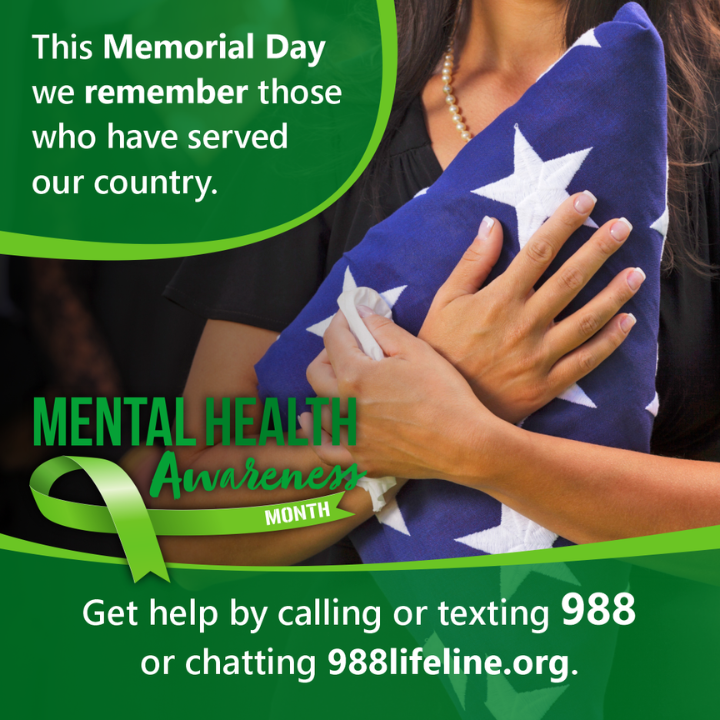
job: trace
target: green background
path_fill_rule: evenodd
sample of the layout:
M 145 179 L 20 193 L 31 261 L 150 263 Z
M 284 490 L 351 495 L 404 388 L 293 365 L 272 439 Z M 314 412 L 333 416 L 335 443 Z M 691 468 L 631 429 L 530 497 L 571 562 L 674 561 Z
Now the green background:
M 352 568 L 222 569 L 170 566 L 171 585 L 150 575 L 135 586 L 124 562 L 99 558 L 67 559 L 30 553 L 74 554 L 3 538 L 0 554 L 4 590 L 0 602 L 4 623 L 2 665 L 3 706 L 11 717 L 65 716 L 114 718 L 172 716 L 279 718 L 453 717 L 534 720 L 541 718 L 715 718 L 720 698 L 716 678 L 720 632 L 720 549 L 627 558 L 512 565 L 547 556 L 530 555 L 467 559 L 464 567 L 433 568 L 427 563 Z M 394 646 L 440 653 L 443 646 L 460 648 L 463 654 L 499 655 L 506 665 L 517 654 L 567 654 L 578 674 L 559 684 L 550 683 L 548 675 L 454 678 L 419 676 L 328 675 L 327 653 L 334 648 L 386 648 Z M 273 648 L 274 654 L 317 654 L 316 679 L 303 685 L 291 676 L 187 676 L 183 659 L 206 648 L 221 656 Z M 432 610 L 440 603 L 480 606 L 506 596 L 508 604 L 549 606 L 550 626 L 545 634 L 531 634 L 528 627 L 442 627 Z M 358 627 L 281 627 L 275 618 L 281 605 L 311 605 L 316 597 L 338 598 L 341 604 L 382 606 L 382 625 L 377 634 L 365 634 Z M 635 597 L 636 622 L 628 626 L 562 625 L 561 599 L 567 592 L 615 594 L 629 589 Z M 151 596 L 162 605 L 215 605 L 221 613 L 219 622 L 201 635 L 196 627 L 149 627 L 146 614 Z M 139 607 L 137 627 L 89 627 L 82 618 L 82 607 L 93 598 L 105 599 L 105 608 L 133 601 Z M 262 629 L 254 636 L 248 628 L 228 626 L 230 597 L 242 605 L 271 606 Z M 147 655 L 176 654 L 175 674 L 144 676 L 139 661 Z M 421 627 L 399 628 L 392 621 L 392 607 L 428 605 Z M 716 537 L 719 529 L 675 534 L 675 544 Z M 576 548 L 601 554 L 623 546 L 611 543 Z M 560 549 L 558 559 L 573 557 Z
M 201 5 L 191 0 L 149 0 L 100 4 L 79 0 L 39 0 L 11 7 L 1 32 L 4 73 L 0 82 L 3 100 L 0 152 L 3 168 L 0 189 L 0 252 L 51 257 L 107 259 L 165 257 L 213 251 L 263 239 L 295 225 L 326 207 L 354 181 L 370 160 L 385 127 L 394 88 L 397 55 L 393 1 L 389 0 L 277 0 L 261 3 L 208 0 Z M 222 31 L 230 39 L 246 40 L 248 31 L 255 34 L 255 59 L 116 60 L 103 58 L 103 35 L 132 33 L 134 40 L 215 40 Z M 84 104 L 85 85 L 194 85 L 200 76 L 207 85 L 249 85 L 244 104 Z M 195 203 L 196 190 L 188 195 L 97 195 L 92 186 L 97 175 L 168 175 L 174 170 L 180 175 L 213 176 L 211 189 L 202 202 Z M 187 130 L 264 129 L 272 132 L 285 122 L 288 126 L 288 149 L 186 149 Z M 261 105 L 256 88 L 262 79 L 269 84 L 274 77 L 285 86 L 340 85 L 343 101 L 336 105 Z M 107 150 L 107 122 L 116 128 L 154 131 L 174 128 L 179 137 L 177 149 Z M 265 34 L 326 43 L 321 61 L 312 69 L 307 60 L 265 60 Z M 93 149 L 36 149 L 31 130 L 57 129 L 59 121 L 73 130 L 92 129 L 98 138 Z M 55 33 L 60 39 L 93 40 L 91 60 L 37 59 L 37 44 L 30 35 Z M 37 176 L 85 176 L 79 195 L 34 194 L 31 181 Z M 72 85 L 76 91 L 73 105 L 36 104 L 31 86 Z

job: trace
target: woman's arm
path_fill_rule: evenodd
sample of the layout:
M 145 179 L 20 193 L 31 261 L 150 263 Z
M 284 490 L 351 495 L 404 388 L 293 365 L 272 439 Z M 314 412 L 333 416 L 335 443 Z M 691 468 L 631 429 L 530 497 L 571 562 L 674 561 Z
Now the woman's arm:
M 263 566 L 292 565 L 308 558 L 332 545 L 372 516 L 372 505 L 369 494 L 360 488 L 346 492 L 339 507 L 355 515 L 351 517 L 325 524 L 301 528 L 253 534 L 195 537 L 158 537 L 164 559 L 168 562 L 218 565 Z M 390 500 L 402 486 L 402 480 L 398 485 L 385 492 L 385 499 Z
M 196 471 L 235 468 L 236 476 L 243 476 L 246 458 L 254 457 L 258 471 L 269 468 L 300 470 L 304 475 L 322 464 L 309 446 L 301 447 L 277 446 L 274 442 L 265 446 L 222 446 L 218 434 L 215 445 L 206 445 L 205 422 L 206 398 L 214 398 L 218 415 L 222 397 L 258 397 L 254 366 L 278 335 L 266 330 L 230 322 L 209 320 L 198 346 L 183 396 L 185 403 L 185 436 L 197 439 L 196 447 L 174 447 L 181 475 L 188 467 Z M 246 565 L 280 565 L 296 563 L 331 545 L 372 515 L 372 505 L 366 490 L 356 488 L 345 493 L 340 508 L 356 514 L 352 518 L 312 527 L 256 534 L 206 537 L 162 537 L 160 543 L 166 560 L 176 562 Z M 206 491 L 200 486 L 191 493 L 184 493 L 179 500 L 174 500 L 167 486 L 157 499 L 150 498 L 147 487 L 141 489 L 149 507 L 178 509 L 253 506 L 279 503 L 322 496 L 337 491 L 304 489 L 248 490 L 245 486 L 235 490 L 229 487 Z M 262 403 L 246 407 L 246 416 L 254 418 L 254 425 L 246 429 L 245 436 L 259 433 Z
M 492 476 L 483 481 L 476 477 L 471 480 L 472 486 L 479 487 L 519 512 L 576 543 L 594 542 L 662 533 L 720 524 L 720 467 L 715 463 L 660 457 L 535 434 L 513 428 L 505 428 L 495 442 L 502 459 Z
M 185 411 L 185 435 L 196 439 L 196 446 L 179 446 L 174 448 L 181 474 L 190 467 L 195 471 L 207 470 L 213 473 L 218 469 L 235 468 L 237 474 L 243 474 L 246 460 L 252 456 L 259 471 L 272 467 L 280 469 L 289 468 L 306 474 L 322 464 L 309 446 L 283 446 L 271 441 L 266 446 L 235 446 L 235 413 L 231 411 L 230 445 L 221 445 L 221 429 L 216 427 L 215 444 L 206 444 L 206 400 L 211 397 L 214 401 L 216 417 L 220 415 L 222 398 L 255 398 L 258 404 L 245 406 L 245 416 L 253 419 L 253 424 L 245 428 L 244 437 L 258 437 L 263 406 L 258 397 L 257 380 L 254 367 L 277 337 L 277 333 L 233 322 L 208 320 L 196 351 L 183 395 Z M 200 486 L 191 494 L 184 494 L 179 501 L 174 500 L 167 487 L 155 502 L 156 507 L 181 507 L 186 504 L 193 507 L 235 507 L 263 504 L 271 504 L 311 498 L 329 493 L 321 490 L 281 488 L 271 491 L 248 490 L 246 486 L 236 490 L 226 487 L 207 492 Z M 327 473 L 331 468 L 323 465 Z
M 338 314 L 325 335 L 328 362 L 315 361 L 311 376 L 317 392 L 357 398 L 357 445 L 349 449 L 353 459 L 372 475 L 387 474 L 417 478 L 440 478 L 481 490 L 556 533 L 575 542 L 595 542 L 720 524 L 720 470 L 715 463 L 665 458 L 530 433 L 494 416 L 478 399 L 459 372 L 427 344 L 380 316 L 370 315 L 364 320 L 388 357 L 377 363 L 360 352 L 342 314 Z M 323 446 L 316 449 L 321 457 L 338 449 Z

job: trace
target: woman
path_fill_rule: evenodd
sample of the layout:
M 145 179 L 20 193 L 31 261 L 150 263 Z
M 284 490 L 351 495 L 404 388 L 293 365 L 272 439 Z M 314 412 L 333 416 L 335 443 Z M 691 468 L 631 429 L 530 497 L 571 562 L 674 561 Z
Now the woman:
M 574 366 L 560 379 L 551 376 L 554 364 L 534 362 L 545 335 L 529 321 L 517 296 L 509 316 L 486 312 L 489 286 L 476 296 L 466 290 L 490 268 L 501 237 L 498 223 L 480 239 L 437 298 L 422 334 L 439 352 L 421 340 L 408 338 L 395 327 L 378 328 L 377 317 L 368 321 L 390 355 L 402 353 L 371 368 L 354 354 L 341 317 L 336 320 L 327 339 L 330 360 L 342 379 L 338 387 L 328 364 L 321 359 L 312 365 L 311 379 L 324 395 L 356 393 L 361 404 L 359 446 L 352 451 L 365 469 L 409 477 L 440 477 L 479 488 L 567 538 L 580 542 L 720 522 L 714 502 L 713 465 L 645 457 L 553 439 L 531 437 L 486 410 L 465 380 L 439 353 L 455 363 L 494 413 L 514 421 L 553 398 L 604 358 L 630 330 L 631 320 L 622 314 L 608 322 L 639 284 L 629 271 L 593 301 L 599 323 L 581 329 L 556 352 Z M 230 253 L 189 261 L 167 291 L 172 299 L 206 313 L 208 320 L 186 387 L 189 433 L 203 438 L 204 399 L 256 394 L 253 365 L 306 302 L 341 253 L 361 240 L 369 226 L 433 182 L 466 141 L 448 117 L 439 67 L 456 21 L 456 2 L 397 3 L 401 40 L 398 90 L 389 128 L 378 158 L 363 180 L 326 213 L 285 236 Z M 704 82 L 718 68 L 718 10 L 716 1 L 645 3 L 665 41 L 670 82 L 670 134 L 672 222 L 668 257 L 677 263 L 665 282 L 658 384 L 663 401 L 655 432 L 655 452 L 711 457 L 715 431 L 720 423 L 720 381 L 712 370 L 718 349 L 717 286 L 701 274 L 717 259 L 707 238 L 717 232 L 720 221 L 717 157 L 699 166 L 717 146 L 717 131 L 706 115 L 715 102 Z M 454 88 L 470 132 L 477 133 L 517 99 L 581 32 L 613 16 L 621 2 L 474 0 L 458 15 Z M 329 545 L 372 514 L 367 493 L 358 489 L 346 494 L 344 504 L 356 517 L 328 525 L 261 536 L 197 539 L 167 538 L 163 548 L 169 560 L 272 564 L 296 562 Z M 433 376 L 424 386 L 452 392 L 459 402 L 443 429 L 401 420 L 397 407 L 412 401 L 396 367 L 411 368 L 414 382 Z M 499 324 L 514 323 L 513 364 L 504 362 L 504 391 L 491 398 L 482 388 L 488 360 L 478 355 L 468 324 L 495 338 Z M 195 469 L 243 466 L 246 449 L 217 446 L 180 449 L 184 464 Z M 591 210 L 575 195 L 541 230 L 543 240 L 557 248 Z M 308 469 L 318 463 L 311 448 L 252 448 L 259 465 Z M 601 230 L 575 258 L 579 271 L 588 277 L 611 231 L 623 232 L 614 220 Z M 372 458 L 366 449 L 390 421 L 404 440 L 395 454 L 385 445 Z M 257 503 L 251 491 L 192 497 L 194 505 Z M 700 375 L 674 394 L 668 378 L 687 363 Z M 652 464 L 656 471 L 633 481 L 608 484 L 607 478 Z M 490 447 L 509 449 L 514 460 L 509 466 L 490 463 L 483 450 Z M 690 491 L 664 480 L 676 465 L 693 479 Z M 413 418 L 432 417 L 434 395 L 412 405 Z M 493 285 L 504 301 L 512 295 L 511 271 Z M 262 502 L 280 502 L 313 494 L 280 490 Z M 456 455 L 423 453 L 419 445 L 445 443 Z M 690 394 L 694 414 L 683 410 L 682 393 Z M 337 454 L 321 448 L 320 457 L 334 464 Z M 577 350 L 577 339 L 596 338 Z M 592 475 L 583 461 L 592 456 Z

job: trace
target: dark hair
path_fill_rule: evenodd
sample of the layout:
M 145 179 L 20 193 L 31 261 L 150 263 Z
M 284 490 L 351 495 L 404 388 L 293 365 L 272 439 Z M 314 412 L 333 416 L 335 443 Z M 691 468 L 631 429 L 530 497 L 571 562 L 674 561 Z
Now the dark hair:
M 670 229 L 665 249 L 664 263 L 668 269 L 676 262 L 685 264 L 704 275 L 716 269 L 706 263 L 699 248 L 697 224 L 703 167 L 709 150 L 709 128 L 713 115 L 717 112 L 710 82 L 720 79 L 720 0 L 639 0 L 663 39 L 668 80 L 668 129 Z M 460 0 L 395 0 L 398 29 L 398 74 L 394 104 L 386 132 L 370 172 L 386 159 L 390 141 L 397 130 L 411 102 L 420 94 L 437 67 L 452 35 Z M 566 0 L 565 17 L 565 39 L 568 47 L 587 30 L 611 19 L 626 0 Z M 466 0 L 459 11 L 466 16 L 471 0 Z M 458 27 L 462 29 L 465 17 L 458 17 Z

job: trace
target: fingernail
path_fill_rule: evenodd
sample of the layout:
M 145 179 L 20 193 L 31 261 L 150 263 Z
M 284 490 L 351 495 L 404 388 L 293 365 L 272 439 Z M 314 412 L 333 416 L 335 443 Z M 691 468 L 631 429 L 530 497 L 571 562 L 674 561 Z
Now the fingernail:
M 372 309 L 366 306 L 362 305 L 358 305 L 357 308 L 358 313 L 361 318 L 365 318 L 375 314 Z
M 485 216 L 482 221 L 479 227 L 478 234 L 478 238 L 482 239 L 486 239 L 489 235 L 495 223 L 495 219 Z
M 644 271 L 640 268 L 634 268 L 629 274 L 627 280 L 629 286 L 633 291 L 637 291 L 640 287 L 646 278 Z
M 621 320 L 620 325 L 623 332 L 628 333 L 637 322 L 635 316 L 632 314 L 628 314 Z
M 597 198 L 592 193 L 586 190 L 577 196 L 574 202 L 574 207 L 579 214 L 589 214 L 597 202 Z
M 610 229 L 611 236 L 618 242 L 622 242 L 626 240 L 633 228 L 632 224 L 625 218 L 622 218 L 613 223 Z

